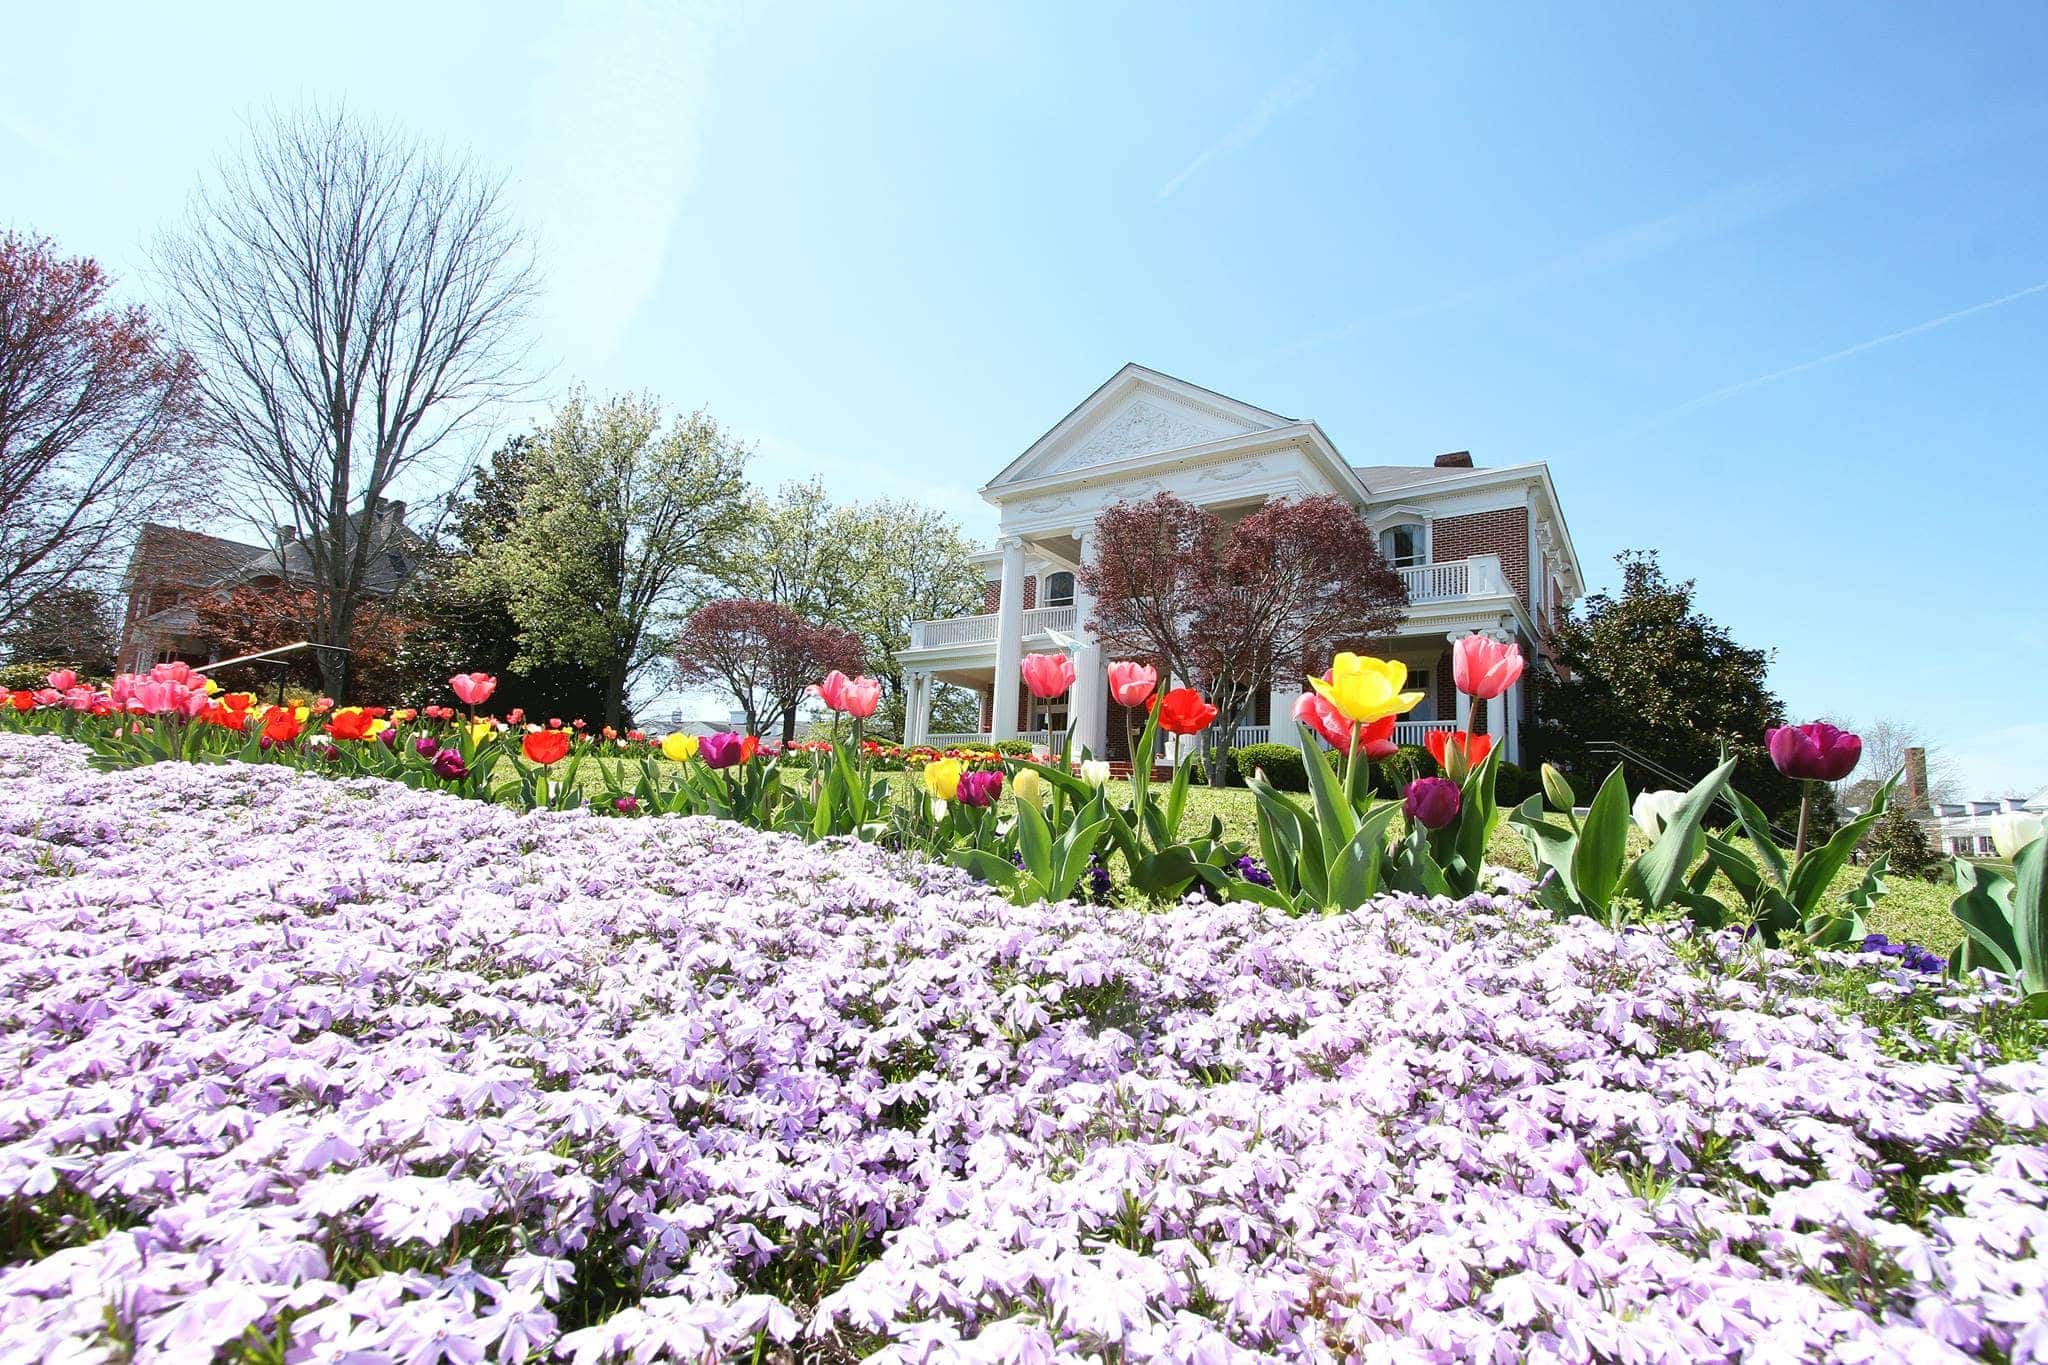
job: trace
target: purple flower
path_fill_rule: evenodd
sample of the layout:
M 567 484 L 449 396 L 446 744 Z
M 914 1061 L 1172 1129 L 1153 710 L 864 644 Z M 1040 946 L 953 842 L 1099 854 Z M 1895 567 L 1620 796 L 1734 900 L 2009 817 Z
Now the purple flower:
M 436 753 L 432 761 L 432 769 L 437 776 L 447 781 L 460 781 L 468 776 L 469 771 L 459 751 L 452 748 L 443 748 Z
M 441 746 L 437 738 L 429 733 L 422 733 L 416 737 L 413 746 L 416 754 L 422 758 L 430 760 L 436 756 Z
M 1459 786 L 1450 780 L 1439 777 L 1422 777 L 1411 782 L 1405 790 L 1404 811 L 1411 822 L 1432 830 L 1442 829 L 1453 823 L 1458 817 L 1461 799 Z
M 698 756 L 709 769 L 722 769 L 731 767 L 742 761 L 742 737 L 735 733 L 714 733 L 702 737 L 699 742 Z
M 639 808 L 640 803 L 636 797 L 629 795 L 616 798 L 613 804 L 615 810 L 622 814 L 634 814 Z
M 1853 771 L 1860 759 L 1862 744 L 1860 737 L 1825 722 L 1813 722 L 1805 725 L 1770 728 L 1766 733 L 1766 744 L 1773 763 L 1785 775 L 1796 779 L 1829 782 L 1841 781 Z
M 1249 854 L 1240 857 L 1234 865 L 1234 869 L 1238 877 L 1247 882 L 1265 887 L 1272 887 L 1274 884 L 1271 876 L 1259 859 Z
M 992 805 L 999 795 L 1003 780 L 1001 772 L 994 770 L 971 770 L 961 774 L 955 798 L 965 807 L 982 808 Z

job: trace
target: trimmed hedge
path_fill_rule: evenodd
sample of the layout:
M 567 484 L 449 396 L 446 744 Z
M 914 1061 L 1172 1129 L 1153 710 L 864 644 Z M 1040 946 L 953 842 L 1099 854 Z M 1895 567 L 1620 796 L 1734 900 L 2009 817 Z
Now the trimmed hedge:
M 1037 741 L 1019 738 L 996 741 L 993 747 L 998 753 L 1008 757 L 1029 757 L 1033 752 Z
M 1303 753 L 1294 746 L 1275 743 L 1262 743 L 1235 747 L 1232 752 L 1232 761 L 1239 776 L 1248 782 L 1254 772 L 1263 769 L 1266 779 L 1277 789 L 1290 792 L 1306 792 L 1308 788 Z

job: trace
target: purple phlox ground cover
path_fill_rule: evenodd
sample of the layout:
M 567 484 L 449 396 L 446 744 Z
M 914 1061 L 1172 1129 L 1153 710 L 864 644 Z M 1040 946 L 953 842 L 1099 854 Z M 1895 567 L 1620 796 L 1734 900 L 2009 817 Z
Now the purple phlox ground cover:
M 239 764 L 89 771 L 83 750 L 56 740 L 0 737 L 0 1360 L 609 1361 L 763 1356 L 903 1360 L 1900 1360 L 2048 1358 L 2048 1065 L 1999 1050 L 2009 998 L 1874 954 L 1836 958 L 1872 1005 L 1869 1019 L 1845 1015 L 1806 962 L 1673 925 L 1616 933 L 1499 895 L 1452 903 L 1389 897 L 1351 915 L 1293 920 L 1238 902 L 1148 912 L 1079 904 L 1014 907 L 957 872 L 852 844 L 813 845 L 703 819 L 600 820 Z

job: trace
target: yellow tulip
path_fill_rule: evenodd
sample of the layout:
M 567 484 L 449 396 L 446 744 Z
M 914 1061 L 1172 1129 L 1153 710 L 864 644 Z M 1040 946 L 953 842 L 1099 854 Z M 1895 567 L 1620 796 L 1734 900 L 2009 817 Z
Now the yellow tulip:
M 1012 790 L 1016 800 L 1021 804 L 1026 803 L 1036 806 L 1042 804 L 1048 785 L 1045 780 L 1037 771 L 1026 768 L 1018 771 L 1012 780 Z
M 941 759 L 928 763 L 923 770 L 924 784 L 931 795 L 940 800 L 947 801 L 955 799 L 964 765 L 958 759 Z
M 1309 678 L 1309 684 L 1347 720 L 1355 724 L 1368 724 L 1388 716 L 1407 712 L 1423 700 L 1423 692 L 1402 692 L 1408 671 L 1403 663 L 1342 652 L 1336 655 L 1329 680 Z
M 695 757 L 699 747 L 699 739 L 695 736 L 672 731 L 661 742 L 661 751 L 664 757 L 676 762 L 683 762 Z
M 479 721 L 470 725 L 469 732 L 473 745 L 480 745 L 492 738 L 495 733 L 495 726 L 490 721 Z

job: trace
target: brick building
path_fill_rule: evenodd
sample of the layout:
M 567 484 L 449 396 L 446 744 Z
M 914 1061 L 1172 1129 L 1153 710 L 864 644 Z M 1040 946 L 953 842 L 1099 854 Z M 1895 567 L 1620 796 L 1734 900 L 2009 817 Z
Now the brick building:
M 1379 652 L 1403 661 L 1427 699 L 1396 727 L 1401 742 L 1418 744 L 1428 730 L 1466 723 L 1503 737 L 1508 758 L 1518 757 L 1527 696 L 1520 684 L 1480 717 L 1463 716 L 1449 673 L 1449 644 L 1463 634 L 1483 632 L 1517 640 L 1540 666 L 1557 615 L 1585 589 L 1548 467 L 1540 461 L 1482 469 L 1463 451 L 1413 465 L 1350 466 L 1315 422 L 1286 418 L 1137 365 L 1126 365 L 980 490 L 1000 513 L 998 544 L 979 557 L 988 579 L 980 615 L 914 623 L 911 646 L 899 655 L 907 674 L 910 741 L 949 743 L 1012 737 L 1041 725 L 1076 731 L 1076 747 L 1121 756 L 1123 726 L 1106 694 L 1106 661 L 1086 630 L 1091 608 L 1076 572 L 1091 556 L 1095 512 L 1113 503 L 1168 491 L 1233 520 L 1273 497 L 1336 493 L 1358 505 L 1409 590 L 1408 618 Z M 1077 658 L 1077 685 L 1048 715 L 1031 713 L 1017 673 L 1022 654 L 1059 647 L 1064 640 Z M 1291 712 L 1303 681 L 1278 677 L 1233 742 L 1295 741 Z M 932 734 L 928 729 L 932 689 L 940 682 L 973 689 L 982 697 L 982 730 L 972 734 Z

